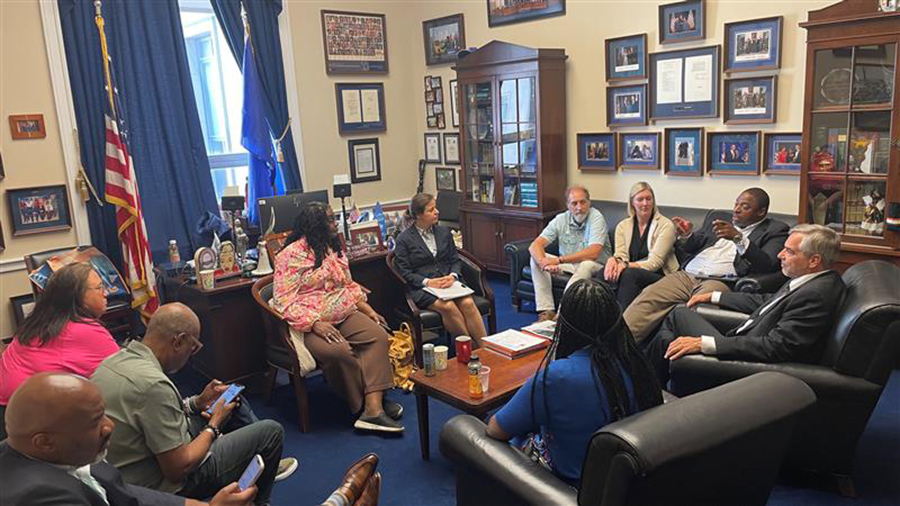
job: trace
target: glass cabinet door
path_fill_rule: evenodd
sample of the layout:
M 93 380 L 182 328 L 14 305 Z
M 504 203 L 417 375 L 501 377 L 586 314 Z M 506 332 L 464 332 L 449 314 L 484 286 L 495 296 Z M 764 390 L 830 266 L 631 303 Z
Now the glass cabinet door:
M 891 152 L 891 123 L 894 99 L 893 95 L 897 52 L 896 43 L 822 49 L 815 52 L 813 103 L 811 122 L 807 193 L 808 221 L 828 226 L 839 232 L 850 235 L 883 237 L 888 177 Z
M 464 84 L 462 88 L 463 112 L 463 141 L 465 154 L 464 159 L 466 175 L 466 199 L 475 202 L 491 204 L 495 202 L 494 142 L 493 105 L 493 86 L 491 81 Z
M 500 80 L 499 91 L 501 142 L 501 164 L 503 176 L 503 202 L 505 206 L 510 206 L 534 208 L 538 206 L 537 151 L 535 83 L 534 76 Z

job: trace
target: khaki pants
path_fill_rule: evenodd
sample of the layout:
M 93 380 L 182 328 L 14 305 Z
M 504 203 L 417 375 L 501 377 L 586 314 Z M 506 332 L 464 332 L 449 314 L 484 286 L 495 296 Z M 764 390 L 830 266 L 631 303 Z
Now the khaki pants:
M 555 309 L 553 297 L 551 273 L 542 270 L 539 264 L 532 256 L 531 261 L 531 271 L 535 294 L 536 309 L 539 312 Z M 559 264 L 561 271 L 572 275 L 566 286 L 567 289 L 573 283 L 581 279 L 590 279 L 596 271 L 600 270 L 601 266 L 597 262 L 586 260 L 576 264 L 570 263 L 563 263 Z M 548 254 L 547 257 L 555 257 Z
M 730 291 L 729 287 L 721 282 L 713 280 L 699 280 L 684 271 L 679 271 L 669 275 L 645 288 L 623 313 L 623 317 L 637 342 L 640 343 L 652 335 L 669 312 L 678 305 L 687 303 L 693 295 L 715 291 Z

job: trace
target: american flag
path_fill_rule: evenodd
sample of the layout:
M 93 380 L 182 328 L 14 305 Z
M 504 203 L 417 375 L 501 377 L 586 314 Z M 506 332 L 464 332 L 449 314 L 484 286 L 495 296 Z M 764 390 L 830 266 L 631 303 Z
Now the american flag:
M 106 146 L 105 169 L 105 200 L 116 206 L 117 233 L 121 244 L 126 278 L 132 293 L 132 308 L 138 308 L 142 315 L 147 318 L 155 312 L 160 304 L 155 290 L 156 286 L 151 254 L 147 237 L 133 161 L 128 151 L 125 132 L 120 126 L 119 117 L 116 112 L 116 90 L 113 85 L 109 59 L 103 27 L 103 20 L 97 5 L 97 22 L 101 38 L 101 46 L 104 60 L 108 102 L 105 112 L 105 130 Z

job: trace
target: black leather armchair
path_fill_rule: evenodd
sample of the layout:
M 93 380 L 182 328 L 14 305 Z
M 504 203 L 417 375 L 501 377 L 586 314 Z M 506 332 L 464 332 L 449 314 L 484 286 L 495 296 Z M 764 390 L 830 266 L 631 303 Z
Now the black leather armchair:
M 574 489 L 509 445 L 486 436 L 484 422 L 467 415 L 456 416 L 445 425 L 440 436 L 440 451 L 456 465 L 457 504 L 520 505 L 524 504 L 639 505 L 675 504 L 694 505 L 761 505 L 766 503 L 798 415 L 815 402 L 815 395 L 803 382 L 784 374 L 763 373 L 665 404 L 605 426 L 594 434 L 587 451 L 579 490 Z
M 865 261 L 850 267 L 842 276 L 847 288 L 845 299 L 835 318 L 834 329 L 829 336 L 821 359 L 815 364 L 787 363 L 776 364 L 718 360 L 714 357 L 690 356 L 675 361 L 670 365 L 673 392 L 677 395 L 686 395 L 762 371 L 783 372 L 803 380 L 815 391 L 818 398 L 816 406 L 802 417 L 789 449 L 785 462 L 793 467 L 812 470 L 836 476 L 842 493 L 853 496 L 852 483 L 849 479 L 857 443 L 900 354 L 900 268 L 884 261 Z M 699 312 L 721 328 L 732 328 L 748 316 L 738 313 L 703 307 Z

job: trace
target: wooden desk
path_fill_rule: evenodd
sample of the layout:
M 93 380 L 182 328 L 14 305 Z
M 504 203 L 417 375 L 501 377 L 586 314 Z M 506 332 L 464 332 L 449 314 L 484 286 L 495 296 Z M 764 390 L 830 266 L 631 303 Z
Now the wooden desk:
M 423 370 L 417 370 L 412 374 L 411 379 L 415 385 L 421 454 L 424 460 L 430 460 L 430 446 L 428 412 L 428 396 L 433 397 L 469 414 L 483 418 L 486 413 L 505 404 L 526 381 L 533 376 L 547 350 L 541 350 L 517 359 L 510 359 L 486 350 L 478 350 L 481 363 L 491 368 L 488 392 L 480 399 L 474 399 L 468 396 L 468 374 L 467 365 L 460 363 L 454 358 L 448 359 L 448 367 L 432 376 L 425 376 Z
M 203 348 L 192 360 L 193 368 L 208 378 L 215 378 L 225 382 L 241 382 L 254 390 L 262 388 L 264 376 L 268 369 L 265 358 L 266 338 L 260 311 L 252 297 L 251 289 L 256 278 L 233 278 L 217 282 L 212 291 L 201 291 L 199 287 L 182 276 L 164 278 L 164 288 L 167 302 L 183 302 L 200 317 Z M 375 310 L 386 317 L 394 329 L 400 323 L 395 320 L 393 306 L 396 302 L 404 300 L 402 291 L 393 282 L 385 261 L 386 251 L 351 260 L 350 265 L 353 278 L 372 292 L 369 296 L 369 302 Z

